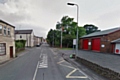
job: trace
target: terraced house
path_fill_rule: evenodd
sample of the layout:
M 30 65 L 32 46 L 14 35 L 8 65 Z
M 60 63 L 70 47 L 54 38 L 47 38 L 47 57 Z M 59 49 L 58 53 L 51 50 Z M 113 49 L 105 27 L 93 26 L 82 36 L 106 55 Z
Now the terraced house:
M 14 37 L 14 33 L 15 27 L 8 23 L 2 20 L 0 20 L 0 62 L 3 62 L 10 59 L 11 58 L 15 57 L 15 46 Z
M 27 47 L 34 47 L 34 34 L 33 30 L 15 30 L 15 40 L 26 40 L 26 44 L 24 45 Z
M 39 46 L 41 45 L 42 41 L 42 37 L 34 36 L 34 46 L 40 47 Z

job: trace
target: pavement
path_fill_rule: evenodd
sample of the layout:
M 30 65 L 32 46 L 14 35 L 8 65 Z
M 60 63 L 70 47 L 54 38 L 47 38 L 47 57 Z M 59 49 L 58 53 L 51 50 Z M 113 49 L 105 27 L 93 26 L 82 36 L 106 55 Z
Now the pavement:
M 82 58 L 89 61 L 97 64 L 105 68 L 108 68 L 116 72 L 120 73 L 120 55 L 111 54 L 105 53 L 95 52 L 91 51 L 79 50 L 78 53 L 78 57 Z M 74 51 L 72 50 L 59 50 L 63 53 L 64 53 L 69 56 L 69 55 L 74 53 Z
M 29 49 L 26 51 L 25 51 L 18 55 L 18 57 L 13 59 L 8 62 L 7 62 L 4 64 L 0 65 L 0 80 L 108 80 L 98 75 L 92 71 L 79 64 L 78 66 L 72 64 L 65 60 L 64 61 L 65 55 L 63 58 L 63 55 L 57 50 L 48 46 L 47 44 L 43 44 L 41 47 L 37 47 Z M 79 65 L 82 68 L 78 68 Z M 74 63 L 74 60 L 73 61 Z

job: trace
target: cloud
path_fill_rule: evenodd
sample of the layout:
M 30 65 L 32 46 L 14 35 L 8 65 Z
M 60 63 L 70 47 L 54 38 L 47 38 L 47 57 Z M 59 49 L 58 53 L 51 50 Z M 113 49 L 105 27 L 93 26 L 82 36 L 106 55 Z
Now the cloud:
M 61 21 L 60 20 L 63 16 L 67 15 L 71 17 L 75 18 L 75 22 L 76 20 L 76 7 L 72 6 L 68 6 L 67 3 L 67 2 L 71 2 L 71 1 L 78 4 L 80 8 L 79 20 L 79 24 L 92 23 L 96 24 L 96 25 L 100 26 L 101 29 L 105 29 L 104 25 L 106 27 L 118 25 L 120 21 L 118 17 L 120 17 L 119 12 L 120 14 L 120 6 L 118 6 L 120 1 L 118 0 L 115 1 L 111 0 L 102 0 L 98 1 L 94 0 L 91 1 L 87 0 L 50 0 L 0 0 L 0 18 L 6 21 L 11 23 L 17 27 L 21 26 L 21 29 L 27 28 L 31 28 L 34 29 L 35 35 L 40 36 L 46 37 L 47 32 L 52 28 L 53 29 L 54 29 L 57 22 L 57 21 Z
M 94 20 L 95 22 L 96 23 L 100 25 L 102 29 L 112 28 L 115 27 L 119 27 L 120 25 L 119 21 L 120 23 L 120 17 L 119 19 L 120 15 L 119 12 L 120 14 L 120 8 L 118 8 L 107 12 L 102 13 L 104 14 L 99 15 L 99 17 L 98 17 Z
M 26 8 L 24 3 L 23 5 L 20 1 L 16 0 L 9 0 L 4 3 L 1 3 L 0 6 L 0 15 L 2 15 L 1 18 L 15 24 L 19 22 L 20 21 L 28 19 L 30 19 L 30 15 L 27 13 Z

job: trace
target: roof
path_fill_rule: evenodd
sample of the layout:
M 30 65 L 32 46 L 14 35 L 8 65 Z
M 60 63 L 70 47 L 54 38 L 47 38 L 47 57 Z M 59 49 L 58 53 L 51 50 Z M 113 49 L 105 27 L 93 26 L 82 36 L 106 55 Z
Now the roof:
M 1 22 L 10 26 L 14 28 L 16 27 L 2 20 L 0 20 L 0 22 Z
M 15 30 L 15 34 L 31 34 L 33 30 Z
M 37 38 L 43 38 L 38 36 L 37 36 L 33 36 Z
M 98 36 L 106 35 L 116 31 L 120 30 L 120 27 L 116 28 L 114 28 L 106 30 L 100 31 L 101 32 L 96 32 L 86 35 L 82 36 L 81 38 L 93 37 Z
M 110 42 L 112 43 L 120 43 L 120 38 L 117 39 L 112 41 Z

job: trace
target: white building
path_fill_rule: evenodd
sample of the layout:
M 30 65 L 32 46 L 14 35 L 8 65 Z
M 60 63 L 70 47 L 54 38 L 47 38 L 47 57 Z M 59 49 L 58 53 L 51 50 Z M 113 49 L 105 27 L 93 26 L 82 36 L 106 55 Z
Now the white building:
M 34 34 L 33 30 L 15 30 L 15 40 L 26 40 L 26 45 L 24 46 L 29 47 L 34 47 Z

